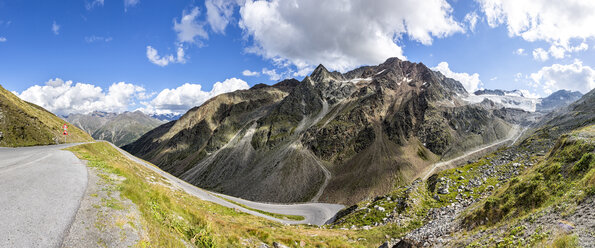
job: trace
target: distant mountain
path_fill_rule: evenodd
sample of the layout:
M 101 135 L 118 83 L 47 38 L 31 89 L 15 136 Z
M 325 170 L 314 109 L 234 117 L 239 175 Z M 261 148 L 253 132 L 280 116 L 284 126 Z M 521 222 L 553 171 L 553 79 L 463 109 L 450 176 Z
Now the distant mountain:
M 540 100 L 542 101 L 536 105 L 536 110 L 542 112 L 549 112 L 558 108 L 567 106 L 581 98 L 583 94 L 577 91 L 560 90 L 553 93 L 547 97 Z
M 557 134 L 595 123 L 595 88 L 581 97 L 576 101 L 567 106 L 559 108 L 545 116 L 540 124 L 541 127 L 547 127 L 542 129 L 548 132 Z
M 183 115 L 177 114 L 169 113 L 171 114 L 154 114 L 150 115 L 150 117 L 163 121 L 169 122 L 170 121 L 177 120 Z
M 485 89 L 481 90 L 478 90 L 473 93 L 476 95 L 488 95 L 507 96 L 516 96 L 525 97 L 521 91 L 517 90 L 509 90 L 491 89 Z
M 64 142 L 64 138 L 62 126 L 68 124 L 68 135 L 65 142 L 85 142 L 94 140 L 89 135 L 76 127 L 69 124 L 65 121 L 39 106 L 22 100 L 7 90 L 0 86 L 0 146 L 7 146 L 12 147 L 56 144 Z
M 301 82 L 294 79 L 284 81 L 272 86 L 258 85 L 250 89 L 220 95 L 190 110 L 178 120 L 160 126 L 123 148 L 156 164 L 165 170 L 195 185 L 220 192 L 253 200 L 281 202 L 320 201 L 344 203 L 352 203 L 367 197 L 384 193 L 396 184 L 403 185 L 413 180 L 441 157 L 448 158 L 468 150 L 506 137 L 511 129 L 511 125 L 480 104 L 472 104 L 462 99 L 469 96 L 460 83 L 428 68 L 422 64 L 392 58 L 377 66 L 365 66 L 346 73 L 329 72 L 322 64 Z
M 469 95 L 464 99 L 472 103 L 480 103 L 486 99 L 494 103 L 496 108 L 503 108 L 518 109 L 529 112 L 535 112 L 538 104 L 541 100 L 537 98 L 529 98 L 524 95 L 521 91 L 517 90 L 509 90 L 511 91 L 496 89 L 485 89 L 476 91 L 472 94 Z
M 135 140 L 150 130 L 165 123 L 162 121 L 151 117 L 139 111 L 131 112 L 126 112 L 119 114 L 96 111 L 89 114 L 72 114 L 64 118 L 65 119 L 84 130 L 97 140 L 106 140 L 111 142 L 118 146 L 123 146 Z

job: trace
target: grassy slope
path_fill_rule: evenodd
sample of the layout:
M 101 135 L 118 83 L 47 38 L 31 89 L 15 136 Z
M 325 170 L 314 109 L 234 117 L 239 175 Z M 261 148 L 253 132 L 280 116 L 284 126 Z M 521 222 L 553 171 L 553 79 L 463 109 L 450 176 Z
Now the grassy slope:
M 486 199 L 481 206 L 470 213 L 464 220 L 470 226 L 483 225 L 492 225 L 518 218 L 542 208 L 563 202 L 578 202 L 589 196 L 595 195 L 595 124 L 561 136 L 547 158 L 529 170 L 524 174 L 510 180 L 510 182 L 492 196 Z
M 586 198 L 595 195 L 595 124 L 562 136 L 550 153 L 546 156 L 531 156 L 522 161 L 515 160 L 493 167 L 495 171 L 480 185 L 460 194 L 465 198 L 482 198 L 495 188 L 494 194 L 473 205 L 467 213 L 463 213 L 464 223 L 470 228 L 469 233 L 463 229 L 460 234 L 464 237 L 493 226 L 507 225 L 549 206 L 564 203 L 563 205 L 575 204 Z M 522 153 L 531 149 L 524 147 L 517 148 L 503 148 L 473 163 L 460 167 L 443 171 L 432 177 L 427 181 L 417 181 L 407 186 L 400 186 L 388 194 L 359 203 L 335 222 L 336 227 L 365 226 L 373 226 L 377 223 L 385 223 L 384 219 L 392 215 L 399 215 L 399 224 L 389 223 L 377 228 L 387 233 L 405 233 L 418 227 L 427 221 L 425 217 L 430 209 L 445 207 L 456 201 L 456 197 L 459 193 L 456 189 L 460 186 L 469 184 L 470 179 L 481 177 L 483 171 L 502 154 L 513 152 Z M 500 175 L 520 170 L 514 166 L 515 163 L 535 165 L 527 168 L 525 172 L 503 184 L 499 179 Z M 520 228 L 510 228 L 504 235 L 504 241 L 511 246 L 520 245 L 514 237 L 525 231 Z M 529 246 L 540 245 L 548 234 L 534 233 L 523 244 Z M 449 181 L 451 191 L 447 194 L 437 194 L 439 179 Z M 575 242 L 576 237 L 572 236 L 553 237 L 554 247 L 558 243 L 570 243 Z M 375 206 L 385 208 L 384 212 Z
M 189 244 L 200 247 L 232 247 L 257 246 L 261 241 L 270 245 L 276 241 L 294 247 L 301 243 L 305 243 L 306 247 L 367 247 L 380 245 L 386 233 L 396 234 L 400 229 L 389 230 L 384 228 L 378 228 L 367 231 L 361 230 L 357 231 L 320 228 L 305 225 L 293 226 L 288 226 L 257 217 L 201 200 L 173 187 L 159 175 L 126 158 L 106 143 L 95 143 L 77 146 L 69 149 L 82 159 L 89 160 L 91 165 L 126 178 L 118 188 L 123 196 L 133 201 L 138 207 L 142 214 L 142 223 L 149 236 L 138 244 L 153 247 L 177 247 Z
M 0 130 L 3 134 L 0 140 L 0 146 L 7 146 L 11 147 L 55 144 L 64 142 L 64 138 L 62 134 L 62 125 L 68 123 L 48 111 L 34 104 L 26 102 L 0 86 Z M 84 142 L 93 140 L 89 135 L 72 125 L 68 125 L 69 134 L 67 138 L 67 142 Z

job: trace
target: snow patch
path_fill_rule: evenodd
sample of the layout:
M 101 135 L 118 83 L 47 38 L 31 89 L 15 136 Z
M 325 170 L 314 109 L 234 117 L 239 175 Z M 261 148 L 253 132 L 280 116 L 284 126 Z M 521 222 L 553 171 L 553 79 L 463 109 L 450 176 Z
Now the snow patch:
M 355 79 L 340 81 L 344 83 L 350 82 L 356 84 L 363 82 L 369 82 L 373 80 L 373 78 L 369 78 L 371 77 L 367 78 L 353 78 Z
M 542 100 L 538 98 L 531 98 L 525 97 L 521 94 L 515 92 L 511 92 L 504 95 L 505 96 L 495 95 L 478 95 L 470 94 L 466 96 L 461 96 L 461 99 L 471 104 L 478 103 L 482 102 L 485 99 L 491 100 L 493 102 L 506 108 L 520 109 L 525 111 L 532 112 L 536 112 L 536 107 Z

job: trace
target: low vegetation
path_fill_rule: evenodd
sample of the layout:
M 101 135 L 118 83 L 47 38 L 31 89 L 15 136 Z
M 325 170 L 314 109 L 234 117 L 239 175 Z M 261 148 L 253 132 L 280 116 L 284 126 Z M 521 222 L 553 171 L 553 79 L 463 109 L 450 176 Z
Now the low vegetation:
M 496 194 L 487 198 L 481 207 L 472 212 L 465 218 L 465 222 L 470 226 L 485 224 L 490 225 L 522 216 L 542 207 L 562 202 L 575 202 L 595 193 L 595 183 L 594 177 L 595 169 L 595 140 L 583 136 L 594 133 L 595 126 L 590 126 L 561 137 L 550 153 L 547 158 L 523 175 L 514 178 Z
M 201 200 L 172 185 L 168 181 L 152 171 L 126 158 L 108 144 L 101 142 L 76 146 L 67 149 L 74 152 L 80 159 L 89 160 L 89 165 L 119 176 L 125 178 L 117 188 L 123 197 L 130 199 L 137 206 L 141 213 L 141 222 L 148 236 L 139 242 L 138 247 L 183 247 L 188 245 L 198 247 L 257 247 L 263 243 L 270 245 L 275 241 L 292 247 L 349 247 L 367 247 L 380 245 L 387 234 L 395 236 L 403 233 L 404 229 L 398 226 L 385 227 L 368 230 L 345 230 L 305 225 L 285 225 L 254 216 L 212 203 Z

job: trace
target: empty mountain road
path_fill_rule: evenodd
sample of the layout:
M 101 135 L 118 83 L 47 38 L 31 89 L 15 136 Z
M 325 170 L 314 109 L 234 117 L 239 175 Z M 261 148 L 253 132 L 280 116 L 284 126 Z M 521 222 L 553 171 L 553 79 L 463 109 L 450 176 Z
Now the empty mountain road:
M 87 186 L 87 170 L 85 165 L 71 152 L 60 150 L 73 144 L 60 145 L 16 148 L 0 148 L 0 247 L 59 247 L 79 207 L 80 202 Z

